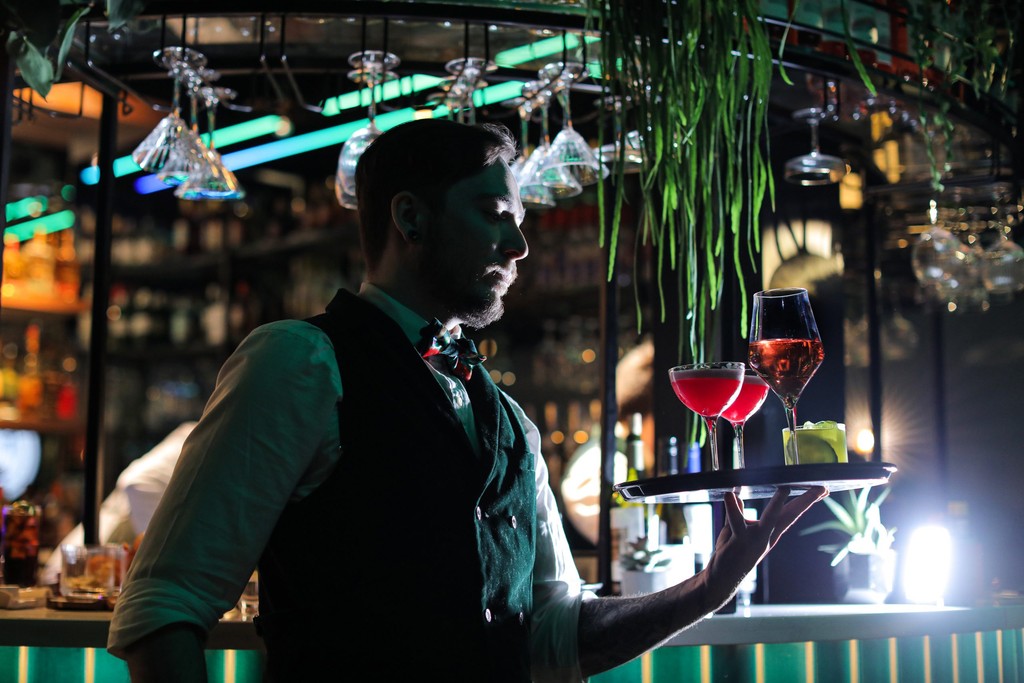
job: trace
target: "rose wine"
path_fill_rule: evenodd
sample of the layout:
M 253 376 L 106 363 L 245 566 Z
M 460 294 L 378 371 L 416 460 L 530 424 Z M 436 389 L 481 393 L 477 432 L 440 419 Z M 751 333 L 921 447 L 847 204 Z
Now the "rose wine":
M 763 404 L 769 391 L 769 386 L 760 376 L 753 374 L 746 374 L 739 394 L 736 398 L 726 409 L 721 416 L 734 425 L 746 422 Z
M 775 338 L 752 341 L 749 346 L 749 365 L 759 373 L 788 407 L 793 407 L 806 385 L 823 361 L 824 353 L 820 339 L 798 339 Z
M 696 369 L 672 373 L 671 382 L 674 392 L 683 404 L 703 417 L 717 417 L 728 407 L 738 394 L 742 385 L 741 373 L 734 370 L 702 369 Z

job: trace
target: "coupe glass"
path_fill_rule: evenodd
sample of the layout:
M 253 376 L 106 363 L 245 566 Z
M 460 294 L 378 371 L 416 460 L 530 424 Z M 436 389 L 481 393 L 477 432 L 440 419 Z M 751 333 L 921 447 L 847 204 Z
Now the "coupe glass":
M 767 396 L 769 388 L 766 382 L 752 369 L 746 368 L 739 396 L 721 413 L 723 418 L 730 423 L 734 431 L 733 448 L 733 465 L 736 470 L 745 467 L 743 435 L 743 428 L 747 420 L 761 408 Z
M 709 435 L 711 454 L 711 467 L 714 472 L 720 469 L 718 451 L 716 424 L 718 418 L 740 394 L 746 365 L 741 362 L 711 362 L 690 364 L 674 367 L 669 371 L 672 388 L 682 403 L 704 419 Z
M 761 291 L 754 294 L 749 347 L 749 364 L 767 383 L 783 403 L 791 433 L 796 434 L 797 423 L 796 406 L 801 393 L 824 359 L 824 352 L 806 288 L 786 288 Z M 790 440 L 793 464 L 799 464 L 796 438 Z

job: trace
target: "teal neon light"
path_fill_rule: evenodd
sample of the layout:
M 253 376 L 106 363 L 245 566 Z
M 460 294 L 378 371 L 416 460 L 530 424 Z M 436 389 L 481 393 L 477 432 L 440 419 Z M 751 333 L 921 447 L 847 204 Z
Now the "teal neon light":
M 10 234 L 20 241 L 24 241 L 31 238 L 40 228 L 47 234 L 72 227 L 75 223 L 76 215 L 73 210 L 64 210 L 59 212 L 38 218 L 26 221 L 7 227 L 4 233 L 5 240 Z
M 375 98 L 377 102 L 386 101 L 435 87 L 445 80 L 439 77 L 422 74 L 416 74 L 385 83 L 375 89 Z M 371 106 L 369 88 L 363 88 L 359 90 L 347 93 L 329 99 L 324 103 L 322 116 L 334 116 L 350 109 Z
M 48 200 L 46 196 L 32 196 L 13 202 L 7 204 L 5 214 L 7 222 L 17 221 L 30 216 L 39 216 L 47 210 Z
M 212 141 L 217 148 L 225 147 L 266 135 L 277 134 L 286 123 L 283 117 L 276 115 L 268 115 L 249 121 L 215 130 Z M 115 159 L 113 165 L 114 177 L 121 177 L 142 171 L 130 155 Z M 80 172 L 80 181 L 86 185 L 96 185 L 99 181 L 99 168 L 95 166 L 88 166 Z M 204 133 L 201 137 L 205 143 L 209 145 L 209 133 Z
M 495 63 L 500 67 L 514 67 L 526 62 L 558 54 L 559 55 L 566 50 L 571 50 L 581 46 L 578 36 L 574 34 L 566 34 L 564 44 L 562 36 L 544 39 L 530 44 L 508 49 L 497 53 L 494 58 Z M 600 37 L 587 35 L 584 40 L 588 45 L 600 41 Z

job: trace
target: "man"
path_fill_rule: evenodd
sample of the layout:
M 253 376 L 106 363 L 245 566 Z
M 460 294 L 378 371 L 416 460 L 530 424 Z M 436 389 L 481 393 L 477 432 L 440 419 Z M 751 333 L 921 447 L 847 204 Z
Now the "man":
M 141 534 L 145 532 L 172 474 L 184 441 L 196 423 L 187 420 L 173 430 L 152 449 L 130 463 L 118 476 L 114 489 L 102 502 L 99 512 L 99 538 L 101 543 L 133 545 Z M 80 545 L 85 544 L 83 524 L 78 524 L 59 542 L 40 573 L 39 585 L 53 585 L 58 583 L 62 564 L 60 547 L 65 544 Z
M 726 499 L 729 524 L 705 573 L 661 593 L 637 598 L 599 599 L 582 591 L 549 484 L 537 430 L 514 401 L 494 386 L 460 327 L 478 328 L 497 320 L 528 244 L 519 228 L 525 214 L 508 164 L 516 148 L 505 128 L 422 119 L 389 130 L 368 147 L 356 170 L 360 225 L 367 275 L 358 295 L 341 290 L 322 315 L 306 321 L 280 321 L 256 328 L 225 364 L 204 415 L 184 446 L 179 465 L 136 557 L 112 620 L 108 649 L 127 660 L 134 681 L 205 681 L 202 646 L 206 632 L 235 601 L 258 561 L 261 585 L 259 628 L 266 644 L 269 674 L 277 681 L 346 680 L 365 670 L 376 680 L 517 681 L 578 681 L 631 659 L 717 609 L 790 524 L 826 492 L 818 488 L 789 501 L 781 494 L 768 505 L 759 523 L 745 523 L 737 498 Z

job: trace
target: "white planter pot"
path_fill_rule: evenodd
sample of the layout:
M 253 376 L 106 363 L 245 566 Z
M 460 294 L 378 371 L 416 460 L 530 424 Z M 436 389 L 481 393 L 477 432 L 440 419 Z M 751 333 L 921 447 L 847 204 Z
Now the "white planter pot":
M 646 594 L 659 591 L 671 585 L 672 573 L 665 570 L 643 571 L 623 570 L 620 583 L 620 594 L 624 596 Z

